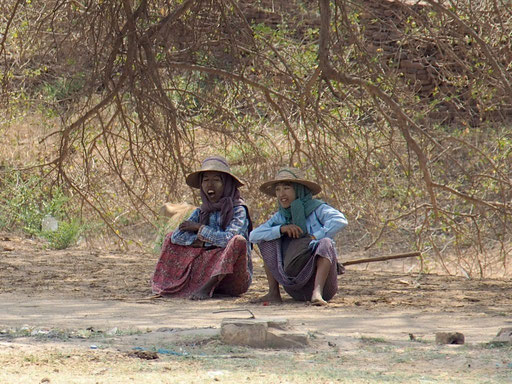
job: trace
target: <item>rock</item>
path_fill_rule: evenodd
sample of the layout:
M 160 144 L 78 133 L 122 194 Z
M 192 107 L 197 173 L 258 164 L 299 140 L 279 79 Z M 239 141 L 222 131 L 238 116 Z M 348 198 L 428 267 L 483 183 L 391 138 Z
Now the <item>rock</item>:
M 157 359 L 159 358 L 157 353 L 152 351 L 136 350 L 138 351 L 133 351 L 129 353 L 128 354 L 129 357 L 133 357 L 145 360 L 152 360 Z
M 465 340 L 465 338 L 463 334 L 458 332 L 439 332 L 435 334 L 435 339 L 436 343 L 441 344 L 464 344 Z
M 266 348 L 266 342 L 268 323 L 263 320 L 256 320 L 252 319 L 250 320 L 231 320 L 223 321 L 221 325 L 221 338 L 224 343 L 232 345 L 245 345 L 258 348 Z
M 47 215 L 43 217 L 41 224 L 41 228 L 43 232 L 54 232 L 58 230 L 58 226 L 59 226 L 58 222 L 56 218 L 50 215 Z
M 35 336 L 48 335 L 50 331 L 51 330 L 41 329 L 35 329 L 31 331 L 31 336 Z
M 274 328 L 278 329 L 285 330 L 289 328 L 289 325 L 288 320 L 284 319 L 266 319 L 268 320 L 263 320 L 267 322 L 269 328 Z
M 507 328 L 502 328 L 498 331 L 497 336 L 491 341 L 494 342 L 503 343 L 507 343 L 512 344 L 512 327 L 505 327 Z
M 303 348 L 309 344 L 308 335 L 304 334 L 287 331 L 273 328 L 268 328 L 266 336 L 266 347 L 271 348 L 279 349 L 294 348 Z
M 283 319 L 276 320 L 254 319 L 223 319 L 221 326 L 221 338 L 224 343 L 232 345 L 240 345 L 258 348 L 303 348 L 309 344 L 309 339 L 308 335 L 295 332 L 289 329 L 287 320 Z

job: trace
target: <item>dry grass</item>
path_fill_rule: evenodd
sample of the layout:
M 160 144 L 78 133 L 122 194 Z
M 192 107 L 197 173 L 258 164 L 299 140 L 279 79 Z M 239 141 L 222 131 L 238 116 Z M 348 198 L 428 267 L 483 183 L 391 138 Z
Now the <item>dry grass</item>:
M 165 353 L 156 353 L 157 359 L 148 360 L 138 357 L 128 347 L 117 345 L 115 341 L 109 347 L 103 347 L 108 341 L 104 339 L 99 349 L 91 349 L 89 345 L 78 346 L 73 343 L 35 342 L 27 339 L 0 343 L 0 382 L 5 383 L 118 383 L 141 382 L 164 383 L 210 383 L 214 382 L 233 383 L 247 382 L 268 384 L 281 383 L 399 383 L 427 382 L 444 383 L 508 383 L 511 377 L 510 347 L 488 348 L 481 346 L 441 346 L 429 343 L 410 342 L 406 343 L 389 342 L 363 338 L 349 342 L 338 341 L 339 345 L 332 341 L 327 345 L 326 340 L 317 340 L 314 348 L 290 351 L 280 350 L 257 350 L 223 345 L 214 339 L 200 341 L 199 347 L 191 347 L 193 339 L 189 339 L 188 343 L 172 346 L 186 354 L 169 355 Z

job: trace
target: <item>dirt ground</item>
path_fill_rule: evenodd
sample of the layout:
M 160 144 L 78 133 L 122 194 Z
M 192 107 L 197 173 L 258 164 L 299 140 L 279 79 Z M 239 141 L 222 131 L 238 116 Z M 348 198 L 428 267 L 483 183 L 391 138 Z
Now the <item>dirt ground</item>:
M 512 382 L 512 350 L 510 346 L 491 342 L 501 328 L 512 327 L 512 300 L 510 279 L 475 279 L 418 273 L 415 259 L 347 267 L 346 274 L 339 276 L 340 291 L 327 307 L 320 308 L 289 300 L 283 292 L 284 302 L 279 305 L 251 304 L 251 300 L 267 292 L 261 261 L 255 256 L 255 276 L 249 292 L 238 298 L 217 297 L 203 301 L 151 299 L 149 280 L 159 255 L 147 252 L 117 252 L 81 247 L 59 251 L 45 249 L 43 243 L 3 232 L 0 236 L 0 366 L 0 382 L 64 382 L 109 383 L 133 381 L 146 382 L 236 382 L 243 380 L 268 383 L 337 382 Z M 218 337 L 220 322 L 227 317 L 245 318 L 252 314 L 257 318 L 287 318 L 295 330 L 311 335 L 311 346 L 300 352 L 256 350 L 223 346 Z M 435 332 L 462 332 L 465 337 L 465 345 L 439 345 L 435 343 Z M 146 360 L 142 354 L 151 351 L 160 359 Z

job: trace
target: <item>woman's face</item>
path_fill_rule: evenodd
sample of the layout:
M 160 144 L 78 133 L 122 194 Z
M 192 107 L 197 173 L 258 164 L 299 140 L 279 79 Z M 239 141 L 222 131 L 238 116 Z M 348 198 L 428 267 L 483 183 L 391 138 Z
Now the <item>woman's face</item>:
M 221 172 L 207 171 L 202 174 L 202 178 L 201 187 L 208 199 L 211 203 L 215 203 L 219 201 L 222 197 L 224 186 Z
M 275 193 L 279 203 L 284 209 L 289 208 L 291 204 L 296 198 L 296 193 L 293 184 L 289 183 L 277 183 L 275 189 Z

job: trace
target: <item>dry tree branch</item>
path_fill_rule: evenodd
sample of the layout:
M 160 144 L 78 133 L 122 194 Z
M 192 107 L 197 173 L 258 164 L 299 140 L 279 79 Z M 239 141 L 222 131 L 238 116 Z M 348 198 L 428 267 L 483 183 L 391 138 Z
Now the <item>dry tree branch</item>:
M 418 206 L 401 215 L 388 219 L 384 222 L 378 235 L 371 243 L 363 247 L 366 251 L 367 250 L 374 246 L 381 238 L 385 230 L 389 223 L 394 222 L 407 217 L 415 213 L 420 210 L 425 208 L 427 211 L 433 207 L 429 204 L 422 204 Z
M 378 98 L 384 102 L 395 113 L 399 128 L 407 142 L 418 158 L 420 168 L 422 171 L 427 190 L 429 194 L 433 209 L 436 219 L 438 216 L 438 209 L 436 197 L 433 187 L 433 183 L 430 172 L 428 168 L 428 162 L 426 156 L 417 143 L 412 137 L 410 133 L 409 127 L 413 128 L 419 132 L 423 133 L 423 130 L 407 116 L 400 106 L 388 95 L 378 87 L 366 80 L 347 75 L 336 70 L 331 64 L 329 58 L 330 22 L 330 0 L 319 0 L 320 4 L 321 25 L 320 30 L 319 59 L 319 64 L 322 71 L 322 75 L 327 78 L 336 80 L 346 84 L 359 86 L 365 89 L 369 94 Z
M 279 99 L 295 104 L 293 100 L 281 93 L 265 86 L 242 75 L 237 74 L 220 69 L 193 64 L 177 62 L 170 62 L 169 64 L 173 67 L 178 68 L 206 73 L 215 75 L 223 77 L 229 79 L 242 82 L 247 84 L 259 90 L 264 94 L 267 93 L 270 95 L 277 96 Z
M 462 28 L 477 42 L 485 56 L 505 86 L 507 91 L 506 94 L 508 98 L 512 98 L 512 86 L 507 76 L 504 72 L 503 69 L 495 59 L 493 54 L 489 48 L 489 47 L 477 33 L 453 12 L 443 6 L 438 2 L 431 0 L 424 0 L 438 10 L 449 16 L 454 22 Z
M 479 153 L 482 158 L 485 158 L 495 172 L 501 176 L 501 181 L 506 183 L 512 186 L 512 180 L 508 179 L 508 178 L 491 158 L 487 155 L 478 147 L 460 138 L 451 136 L 446 138 L 447 141 L 451 141 L 463 144 L 468 147 Z
M 127 29 L 131 29 L 131 33 L 127 33 L 128 48 L 126 56 L 126 61 L 123 66 L 123 69 L 119 78 L 113 89 L 98 103 L 70 125 L 61 131 L 61 138 L 58 158 L 53 161 L 58 167 L 61 173 L 65 173 L 62 167 L 62 165 L 69 152 L 70 134 L 109 104 L 124 86 L 132 71 L 131 67 L 135 59 L 136 52 L 135 31 L 135 23 L 133 19 L 128 18 L 125 26 Z M 112 51 L 111 59 L 114 61 L 115 55 Z M 130 6 L 124 0 L 125 6 Z M 117 44 L 115 47 L 119 47 Z
M 14 6 L 12 11 L 10 12 L 9 17 L 7 21 L 6 26 L 4 30 L 1 34 L 2 34 L 2 37 L 0 41 L 0 55 L 4 55 L 7 53 L 5 47 L 5 45 L 9 31 L 10 27 L 13 22 L 14 18 L 16 15 L 18 8 L 23 1 L 24 0 L 17 0 Z
M 9 14 L 9 17 L 6 24 L 4 31 L 0 33 L 1 37 L 0 44 L 0 56 L 4 56 L 4 60 L 7 64 L 7 56 L 6 43 L 10 28 L 17 13 L 18 8 L 22 2 L 22 0 L 17 0 L 12 10 Z M 4 72 L 2 78 L 2 88 L 5 95 L 7 94 L 7 87 L 8 77 L 7 75 L 8 71 L 8 67 L 9 66 L 5 65 Z
M 278 99 L 286 101 L 295 104 L 293 100 L 286 96 L 253 80 L 248 79 L 247 77 L 220 69 L 191 64 L 175 62 L 170 63 L 173 67 L 212 74 L 245 83 L 261 91 L 269 104 L 278 112 L 292 137 L 295 143 L 295 150 L 301 152 L 301 143 L 282 108 L 271 96 L 277 96 Z
M 496 201 L 492 202 L 479 199 L 456 190 L 446 185 L 435 183 L 433 183 L 432 186 L 449 192 L 467 201 L 477 205 L 484 206 L 493 210 L 497 210 L 507 214 L 507 210 L 512 212 L 512 203 L 504 203 Z
M 153 41 L 164 28 L 171 25 L 188 11 L 198 0 L 185 0 L 181 5 L 168 15 L 166 16 L 156 24 L 149 27 L 141 38 L 142 41 Z

